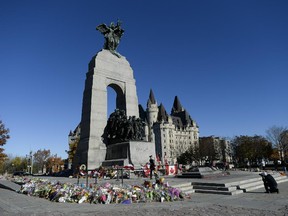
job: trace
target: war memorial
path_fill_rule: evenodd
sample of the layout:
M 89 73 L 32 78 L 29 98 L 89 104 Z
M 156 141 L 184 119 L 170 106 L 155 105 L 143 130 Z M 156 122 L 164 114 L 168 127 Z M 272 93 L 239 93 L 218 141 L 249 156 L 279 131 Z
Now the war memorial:
M 70 133 L 70 139 L 75 138 L 74 136 L 79 136 L 80 140 L 73 162 L 74 169 L 84 164 L 89 169 L 94 169 L 100 166 L 112 166 L 116 165 L 123 166 L 130 164 L 137 167 L 146 163 L 151 155 L 154 158 L 158 158 L 162 164 L 175 164 L 176 159 L 180 152 L 184 152 L 192 145 L 197 145 L 199 142 L 199 127 L 180 103 L 179 97 L 175 96 L 174 102 L 170 116 L 161 102 L 159 106 L 151 88 L 147 104 L 146 110 L 138 102 L 137 92 L 133 72 L 129 62 L 124 56 L 117 52 L 117 48 L 124 32 L 119 21 L 116 24 L 112 23 L 110 25 L 102 24 L 96 28 L 99 32 L 103 34 L 105 41 L 103 49 L 96 54 L 89 63 L 86 75 L 85 87 L 83 96 L 81 121 L 76 131 Z M 110 87 L 116 92 L 116 108 L 107 121 L 107 88 Z
M 112 23 L 108 26 L 104 24 L 99 25 L 96 29 L 104 35 L 105 41 L 103 49 L 94 56 L 89 64 L 89 69 L 86 75 L 85 88 L 83 98 L 81 124 L 81 133 L 80 140 L 74 160 L 74 168 L 84 163 L 90 169 L 94 169 L 102 165 L 108 166 L 133 164 L 138 165 L 147 161 L 150 155 L 155 155 L 155 145 L 151 142 L 145 141 L 145 125 L 139 118 L 138 99 L 133 71 L 125 57 L 118 53 L 116 50 L 124 31 L 121 27 L 120 22 L 116 24 Z M 107 122 L 107 87 L 113 88 L 117 94 L 116 101 L 116 109 Z

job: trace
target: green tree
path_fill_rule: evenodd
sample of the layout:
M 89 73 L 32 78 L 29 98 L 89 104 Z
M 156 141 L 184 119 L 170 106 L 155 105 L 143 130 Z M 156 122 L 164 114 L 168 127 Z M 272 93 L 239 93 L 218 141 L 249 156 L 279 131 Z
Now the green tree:
M 80 138 L 81 137 L 79 137 L 75 138 L 69 145 L 68 158 L 68 159 L 70 163 L 72 163 L 74 159 L 74 157 L 76 153 L 77 148 Z
M 192 163 L 193 161 L 193 155 L 194 157 L 193 151 L 193 147 L 190 147 L 188 150 L 183 153 L 178 157 L 177 158 L 178 165 L 179 164 L 187 165 Z
M 177 161 L 179 164 L 188 165 L 194 163 L 192 162 L 197 162 L 195 163 L 200 164 L 201 160 L 202 160 L 202 156 L 200 155 L 199 146 L 197 145 L 192 145 L 188 150 L 183 153 L 178 157 L 177 156 Z
M 234 146 L 235 151 L 235 155 L 238 160 L 238 161 L 244 163 L 247 159 L 251 162 L 256 162 L 264 158 L 269 158 L 272 154 L 273 150 L 272 149 L 272 143 L 270 142 L 265 138 L 261 136 L 256 135 L 254 136 L 245 136 L 241 135 L 243 136 L 238 136 L 234 137 L 232 141 L 232 145 Z
M 199 153 L 202 159 L 205 159 L 207 162 L 212 163 L 212 161 L 217 159 L 219 158 L 219 154 L 218 156 L 216 150 L 215 152 L 214 140 L 213 136 L 209 137 L 200 137 L 199 142 Z
M 27 169 L 27 162 L 26 158 L 21 157 L 17 156 L 15 158 L 11 159 L 10 163 L 12 164 L 14 171 L 26 171 Z
M 2 174 L 6 172 L 9 173 L 13 173 L 15 171 L 27 171 L 27 160 L 26 158 L 17 156 L 15 157 L 11 155 L 8 155 L 2 166 L 0 170 L 0 174 L 1 172 Z
M 9 138 L 10 138 L 9 133 L 9 129 L 4 127 L 6 126 L 4 124 L 0 119 L 0 166 L 4 164 L 3 163 L 7 157 L 7 156 L 4 152 L 4 148 L 1 147 L 4 146 Z

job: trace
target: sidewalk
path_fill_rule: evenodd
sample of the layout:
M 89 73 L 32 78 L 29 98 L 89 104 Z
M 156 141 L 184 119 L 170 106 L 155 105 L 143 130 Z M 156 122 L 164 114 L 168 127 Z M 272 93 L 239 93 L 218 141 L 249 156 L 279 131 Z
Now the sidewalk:
M 280 192 L 279 194 L 268 194 L 264 193 L 264 188 L 249 192 L 232 196 L 209 194 L 192 194 L 190 200 L 181 201 L 158 203 L 153 203 L 131 204 L 127 205 L 121 204 L 111 204 L 105 205 L 81 203 L 83 204 L 60 203 L 56 203 L 43 199 L 35 197 L 31 197 L 6 189 L 0 188 L 0 215 L 6 216 L 15 215 L 21 216 L 24 215 L 71 215 L 101 215 L 105 216 L 114 215 L 120 216 L 137 215 L 147 215 L 151 216 L 156 215 L 158 216 L 163 215 L 227 215 L 288 215 L 288 181 L 278 185 Z M 240 173 L 226 177 L 220 177 L 213 179 L 216 181 L 230 181 L 242 178 L 249 178 L 249 175 L 255 175 L 258 173 Z M 194 181 L 195 179 L 180 179 L 169 177 L 164 177 L 171 185 L 176 185 L 186 181 Z M 124 184 L 137 183 L 143 182 L 143 179 L 124 179 Z M 61 181 L 71 181 L 76 183 L 78 179 L 60 178 L 54 178 Z M 85 183 L 86 179 L 80 179 L 80 183 Z M 196 179 L 198 181 L 207 181 L 207 179 Z M 0 179 L 0 184 L 7 184 Z M 93 179 L 88 180 L 93 182 Z

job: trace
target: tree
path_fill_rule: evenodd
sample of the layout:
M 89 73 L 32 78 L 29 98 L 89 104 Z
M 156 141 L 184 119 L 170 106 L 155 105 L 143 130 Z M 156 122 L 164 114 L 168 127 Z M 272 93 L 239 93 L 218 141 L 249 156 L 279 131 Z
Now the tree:
M 280 150 L 283 154 L 283 158 L 284 162 L 285 160 L 288 156 L 288 130 L 286 130 L 282 132 L 281 135 L 280 148 Z
M 44 150 L 46 149 L 42 150 L 41 149 L 36 152 L 35 152 L 33 156 L 34 156 L 34 161 L 33 159 L 34 166 L 32 166 L 36 168 L 36 171 L 40 171 L 43 172 L 44 166 L 45 165 L 46 165 L 47 160 L 50 156 L 50 150 Z
M 14 171 L 26 171 L 27 167 L 27 160 L 25 158 L 16 156 L 16 157 L 11 160 L 11 163 L 13 167 Z
M 239 162 L 245 162 L 247 159 L 251 162 L 257 162 L 265 158 L 269 158 L 272 154 L 272 144 L 265 138 L 261 136 L 256 135 L 254 136 L 238 136 L 234 137 L 232 141 L 232 145 L 234 146 L 235 154 L 235 155 Z
M 18 157 L 20 156 L 13 157 L 12 155 L 8 155 L 6 159 L 0 168 L 0 173 L 2 173 L 2 174 L 6 172 L 9 173 L 13 173 L 15 171 L 27 171 L 27 159 L 23 157 Z
M 207 161 L 207 162 L 212 163 L 213 161 L 214 160 L 218 158 L 217 152 L 215 151 L 214 138 L 215 137 L 211 136 L 209 137 L 200 137 L 199 142 L 199 153 L 201 157 Z
M 68 159 L 71 164 L 74 159 L 74 157 L 76 153 L 77 148 L 80 138 L 81 137 L 77 137 L 69 144 Z
M 200 165 L 201 165 L 202 157 L 200 154 L 199 145 L 193 145 L 186 151 L 179 156 L 177 158 L 177 162 L 180 164 L 188 165 L 189 164 L 193 164 L 191 163 L 195 162 Z
M 178 164 L 185 164 L 183 165 L 191 164 L 194 160 L 194 149 L 192 145 L 188 150 L 178 156 L 177 159 Z
M 6 157 L 7 159 L 7 155 L 4 152 L 4 148 L 1 147 L 2 146 L 4 146 L 9 138 L 10 138 L 9 133 L 9 129 L 5 127 L 4 123 L 0 120 L 0 165 L 2 165 L 5 160 Z
M 64 164 L 64 162 L 61 157 L 58 157 L 56 153 L 55 155 L 50 156 L 47 160 L 47 164 L 46 162 L 47 167 L 47 171 L 50 171 L 48 172 L 53 173 L 61 171 L 63 169 L 61 168 Z
M 272 143 L 274 147 L 278 149 L 280 156 L 281 160 L 284 160 L 285 155 L 285 151 L 286 153 L 288 149 L 288 129 L 285 127 L 272 126 L 267 130 L 266 131 L 266 136 L 268 140 Z
M 274 161 L 278 161 L 280 159 L 279 152 L 277 148 L 273 148 L 272 155 L 271 153 L 270 159 Z

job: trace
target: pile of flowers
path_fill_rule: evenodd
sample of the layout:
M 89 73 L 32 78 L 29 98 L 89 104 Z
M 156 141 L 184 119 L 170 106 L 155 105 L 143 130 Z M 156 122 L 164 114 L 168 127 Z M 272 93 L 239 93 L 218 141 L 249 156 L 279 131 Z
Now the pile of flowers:
M 87 187 L 80 185 L 69 183 L 52 182 L 44 179 L 30 179 L 23 184 L 18 192 L 24 194 L 31 196 L 35 196 L 47 199 L 54 202 L 86 203 L 103 204 L 120 204 L 118 203 L 126 204 L 146 202 L 158 202 L 183 200 L 190 197 L 179 189 L 168 186 L 168 183 L 164 183 L 164 179 L 162 178 L 154 184 L 149 181 L 145 181 L 143 185 L 122 185 L 124 186 L 110 184 L 109 182 L 106 182 L 101 185 L 91 184 Z

